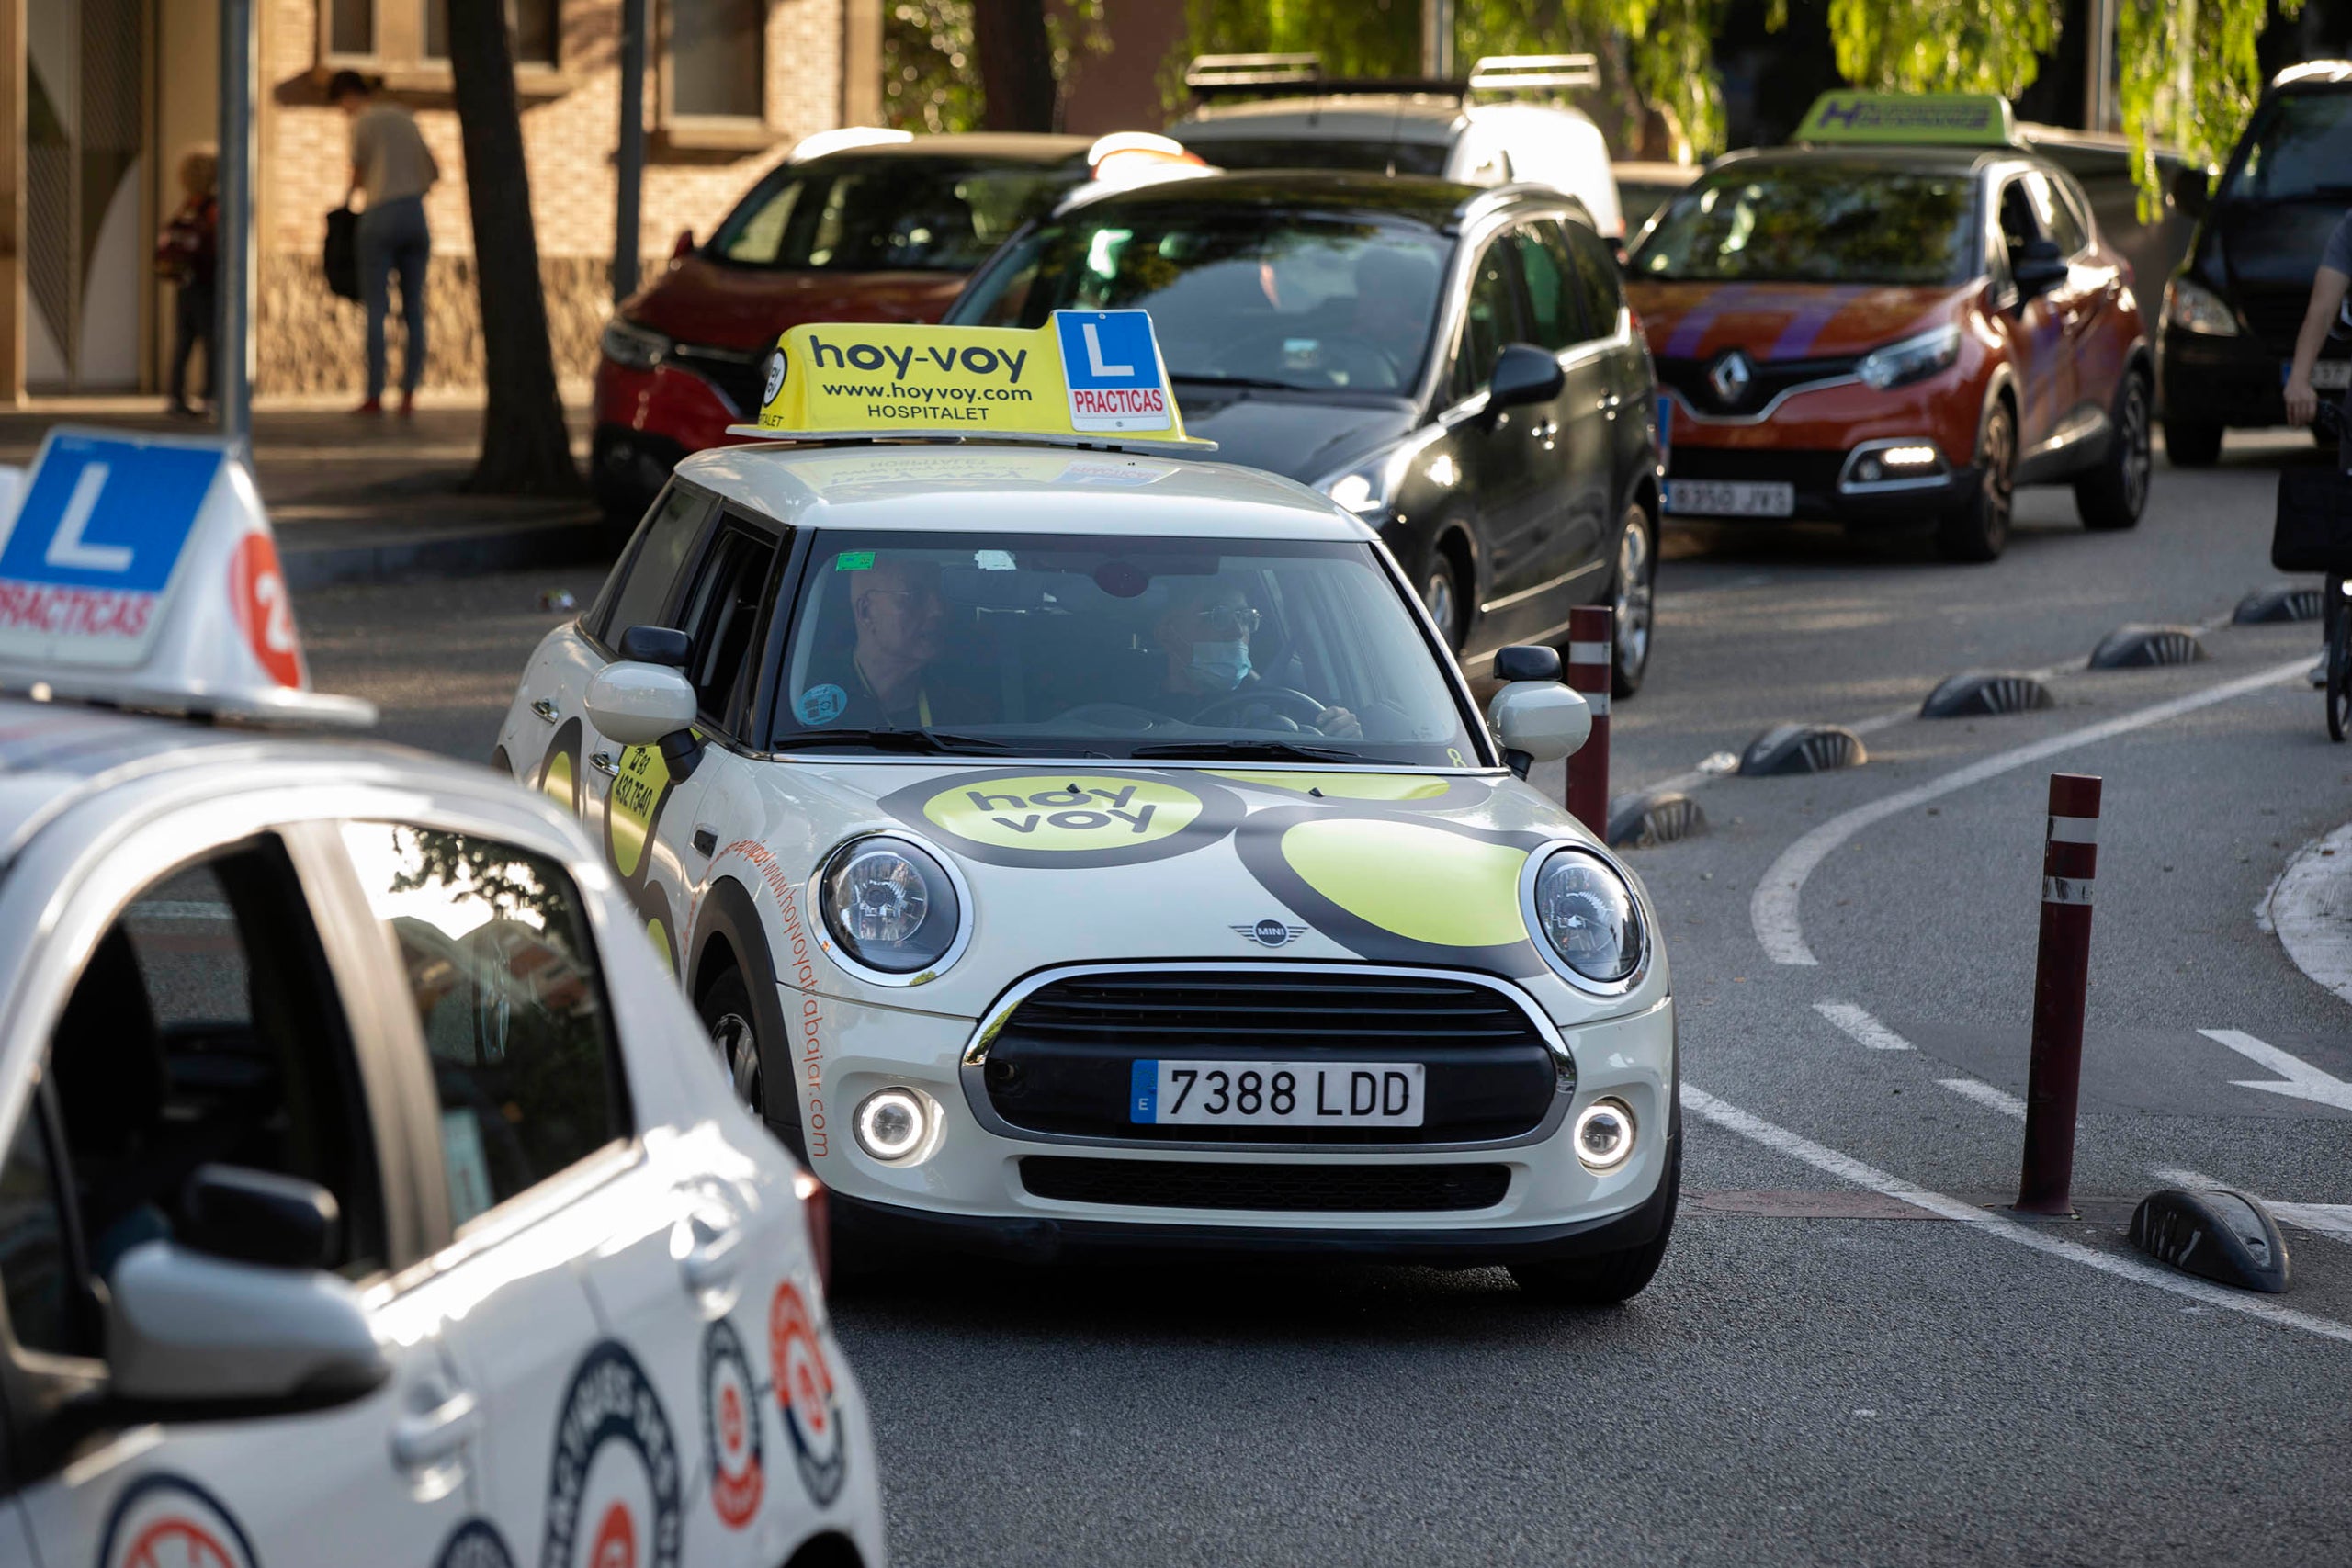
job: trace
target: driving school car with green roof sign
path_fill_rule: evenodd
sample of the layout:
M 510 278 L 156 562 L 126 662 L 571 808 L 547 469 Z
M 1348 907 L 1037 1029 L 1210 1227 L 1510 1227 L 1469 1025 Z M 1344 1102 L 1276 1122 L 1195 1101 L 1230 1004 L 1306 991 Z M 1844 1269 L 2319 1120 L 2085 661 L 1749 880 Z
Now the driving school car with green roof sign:
M 1546 648 L 1504 650 L 1506 685 L 1486 715 L 1367 525 L 1296 483 L 1205 461 L 1184 435 L 1146 315 L 1066 311 L 1040 328 L 796 327 L 771 365 L 758 444 L 701 453 L 683 462 L 591 609 L 534 654 L 501 734 L 499 761 L 587 818 L 749 1101 L 829 1188 L 847 1254 L 901 1242 L 1009 1249 L 1031 1257 L 1140 1248 L 1342 1252 L 1465 1266 L 1507 1262 L 1528 1287 L 1567 1301 L 1620 1300 L 1645 1285 L 1668 1244 L 1679 1179 L 1676 1041 L 1669 977 L 1647 897 L 1621 864 L 1522 774 L 1581 744 L 1589 718 Z M 936 425 L 870 412 L 898 405 L 956 409 Z

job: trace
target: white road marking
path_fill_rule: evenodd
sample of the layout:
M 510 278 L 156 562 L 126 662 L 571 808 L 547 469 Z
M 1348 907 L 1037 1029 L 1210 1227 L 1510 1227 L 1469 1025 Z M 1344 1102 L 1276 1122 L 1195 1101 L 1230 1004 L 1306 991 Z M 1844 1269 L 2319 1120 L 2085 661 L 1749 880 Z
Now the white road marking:
M 2197 1032 L 2278 1073 L 2283 1081 L 2259 1080 L 2233 1080 L 2233 1086 L 2261 1090 L 2352 1111 L 2352 1083 L 2338 1079 L 2288 1053 L 2241 1031 L 2201 1029 Z
M 2020 1121 L 2026 1117 L 2026 1106 L 2023 1100 L 1989 1084 L 1967 1077 L 1938 1079 L 1940 1086 L 1979 1104 Z
M 2286 1306 L 2154 1265 L 2077 1243 L 1896 1178 L 1719 1100 L 1686 1082 L 1679 1096 L 1686 1111 L 1764 1146 L 1794 1158 L 1826 1173 L 2029 1249 L 2227 1310 L 2352 1346 L 2352 1325 Z
M 2352 1204 L 2326 1204 L 2290 1202 L 2253 1195 L 2282 1224 L 2330 1236 L 2335 1239 L 2352 1243 Z M 2195 1190 L 2245 1190 L 2196 1171 L 2176 1168 L 2154 1168 L 2152 1174 L 2167 1185 Z
M 2352 824 L 2346 824 L 2312 844 L 2305 845 L 2289 863 L 2264 902 L 2267 928 L 2276 933 L 2291 962 L 2316 984 L 2352 1003 Z
M 1912 1044 L 1858 1005 L 1843 1001 L 1823 1000 L 1814 1004 L 1815 1011 L 1862 1045 L 1874 1050 L 1898 1051 L 1914 1049 Z
M 1865 828 L 1926 803 L 2068 750 L 2160 723 L 2302 675 L 2309 660 L 2299 660 L 1994 755 L 1913 788 L 1884 796 L 1845 812 L 1802 836 L 1777 858 L 1751 897 L 1751 926 L 1769 957 L 1780 964 L 1813 966 L 1818 963 L 1804 939 L 1798 906 L 1804 883 L 1824 860 Z

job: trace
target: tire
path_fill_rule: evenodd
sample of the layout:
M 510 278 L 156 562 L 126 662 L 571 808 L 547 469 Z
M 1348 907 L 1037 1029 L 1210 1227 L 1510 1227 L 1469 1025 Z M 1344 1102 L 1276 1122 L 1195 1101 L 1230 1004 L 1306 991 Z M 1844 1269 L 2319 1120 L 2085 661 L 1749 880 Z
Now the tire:
M 1655 1238 L 1639 1246 L 1583 1258 L 1552 1262 L 1511 1264 L 1508 1269 L 1523 1292 L 1545 1304 L 1576 1307 L 1611 1306 L 1631 1299 L 1647 1285 L 1662 1261 L 1670 1240 L 1679 1198 L 1681 1151 L 1678 1139 L 1665 1180 L 1668 1193 L 1665 1217 Z
M 761 1067 L 761 1045 L 750 992 L 739 970 L 729 965 L 710 980 L 698 999 L 698 1010 L 739 1102 L 765 1122 L 765 1087 Z
M 2332 741 L 2342 744 L 2352 731 L 2352 609 L 2340 610 L 2329 649 L 2328 675 L 2325 694 L 2328 732 Z
M 1939 552 L 1949 561 L 1974 563 L 1989 562 L 1999 558 L 2008 539 L 2013 507 L 2016 453 L 2015 419 L 2007 401 L 1996 401 L 1985 420 L 1977 455 L 1979 483 L 1973 496 L 1939 523 L 1937 538 Z
M 1459 654 L 1465 634 L 1464 599 L 1457 568 L 1452 557 L 1441 547 L 1433 547 L 1420 578 L 1421 598 L 1450 651 Z
M 2086 528 L 2094 531 L 2115 531 L 2133 528 L 2141 520 L 2148 496 L 2153 468 L 2149 397 L 2145 382 L 2136 374 L 2127 374 L 2118 398 L 2114 433 L 2108 455 L 2096 468 L 2075 481 L 2077 513 Z
M 1658 528 L 1647 511 L 1637 502 L 1628 507 L 1618 537 L 1609 603 L 1614 612 L 1611 683 L 1612 697 L 1623 699 L 1633 695 L 1641 688 L 1653 642 Z
M 2223 440 L 2224 428 L 2221 423 L 2169 419 L 2163 422 L 2168 461 L 2176 468 L 2199 468 L 2211 467 L 2217 462 Z

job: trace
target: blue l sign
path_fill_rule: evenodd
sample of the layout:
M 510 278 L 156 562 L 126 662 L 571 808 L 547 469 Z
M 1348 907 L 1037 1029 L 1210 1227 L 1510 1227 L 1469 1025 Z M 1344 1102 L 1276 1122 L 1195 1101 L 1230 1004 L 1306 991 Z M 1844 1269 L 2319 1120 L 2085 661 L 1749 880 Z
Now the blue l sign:
M 1142 430 L 1171 428 L 1172 415 L 1149 314 L 1138 310 L 1103 311 L 1057 311 L 1055 317 L 1073 427 L 1080 430 Z

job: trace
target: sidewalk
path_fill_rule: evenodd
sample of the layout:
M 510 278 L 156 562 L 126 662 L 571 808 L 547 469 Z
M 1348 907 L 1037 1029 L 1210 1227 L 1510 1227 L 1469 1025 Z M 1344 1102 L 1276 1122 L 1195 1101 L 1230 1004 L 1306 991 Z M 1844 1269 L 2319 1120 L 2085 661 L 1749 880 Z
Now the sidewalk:
M 257 483 L 269 511 L 289 586 L 299 589 L 330 583 L 419 577 L 462 577 L 486 571 L 574 564 L 608 558 L 614 544 L 588 497 L 558 501 L 467 496 L 458 491 L 478 454 L 481 405 L 426 400 L 411 419 L 356 417 L 345 399 L 273 401 L 255 410 L 253 456 Z M 213 425 L 164 416 L 159 397 L 95 396 L 38 400 L 0 412 L 0 463 L 28 464 L 51 425 L 65 424 L 194 434 L 211 434 Z M 575 455 L 585 471 L 588 434 L 584 396 L 567 399 Z

